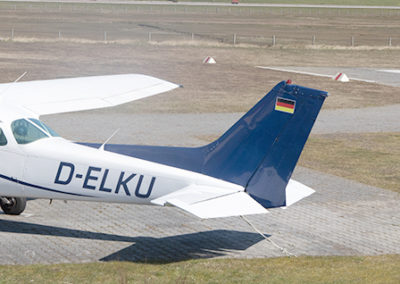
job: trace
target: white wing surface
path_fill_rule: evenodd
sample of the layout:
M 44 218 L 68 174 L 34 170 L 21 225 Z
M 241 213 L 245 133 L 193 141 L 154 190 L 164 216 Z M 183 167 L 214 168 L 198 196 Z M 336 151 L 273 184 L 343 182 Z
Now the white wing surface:
M 268 211 L 246 193 L 242 191 L 214 187 L 195 185 L 194 184 L 177 191 L 154 200 L 151 202 L 158 205 L 171 205 L 182 209 L 201 218 L 215 218 L 244 215 L 268 213 Z
M 125 103 L 169 91 L 180 86 L 178 85 L 152 77 L 138 74 L 125 74 L 123 75 L 99 76 L 49 80 L 44 80 L 24 82 L 0 84 L 0 101 L 9 104 L 17 105 L 37 114 L 38 116 L 42 115 L 109 107 Z

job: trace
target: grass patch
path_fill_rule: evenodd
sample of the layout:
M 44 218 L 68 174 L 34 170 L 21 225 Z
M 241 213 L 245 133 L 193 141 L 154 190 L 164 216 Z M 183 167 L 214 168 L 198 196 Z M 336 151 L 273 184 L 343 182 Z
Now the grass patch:
M 374 133 L 372 134 L 337 134 L 315 135 L 308 140 L 299 162 L 300 165 L 310 168 L 375 186 L 391 190 L 400 193 L 400 133 Z
M 227 259 L 193 260 L 176 263 L 158 264 L 147 264 L 120 262 L 98 263 L 18 266 L 0 266 L 0 272 L 3 283 L 117 283 L 268 283 L 394 283 L 400 283 L 400 255 L 384 255 L 382 256 L 356 257 L 313 257 L 258 259 Z

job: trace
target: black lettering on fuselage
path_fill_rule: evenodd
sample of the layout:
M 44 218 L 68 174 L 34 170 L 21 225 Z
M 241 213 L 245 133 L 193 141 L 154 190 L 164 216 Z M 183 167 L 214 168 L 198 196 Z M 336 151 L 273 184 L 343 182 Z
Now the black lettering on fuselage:
M 143 179 L 143 177 L 145 176 L 141 175 L 138 182 L 135 192 L 135 196 L 139 197 L 140 198 L 148 198 L 151 194 L 154 184 L 154 183 L 156 179 L 155 177 L 152 177 L 152 179 L 148 189 L 146 193 L 144 194 L 140 193 L 141 186 Z
M 82 189 L 97 190 L 101 192 L 119 194 L 122 188 L 126 196 L 131 196 L 131 190 L 133 190 L 136 197 L 145 199 L 150 197 L 157 177 L 151 177 L 151 180 L 146 190 L 143 185 L 148 183 L 142 181 L 146 178 L 146 176 L 134 173 L 127 174 L 125 171 L 121 171 L 117 181 L 114 175 L 110 175 L 110 170 L 101 168 L 92 166 L 89 166 L 85 174 L 76 170 L 77 173 L 74 176 L 75 170 L 75 165 L 67 162 L 60 162 L 54 182 L 55 184 L 66 185 L 70 184 L 72 180 L 82 182 L 82 177 L 83 179 Z M 137 179 L 133 179 L 137 176 Z
M 136 176 L 136 174 L 132 174 L 127 178 L 124 180 L 123 180 L 125 173 L 126 172 L 121 172 L 117 185 L 115 190 L 115 194 L 118 194 L 121 186 L 122 185 L 127 196 L 131 196 L 130 191 L 129 193 L 129 189 L 127 185 L 127 184 L 130 180 Z
M 60 163 L 55 179 L 54 183 L 59 184 L 66 185 L 70 183 L 72 179 L 75 168 L 75 167 L 73 164 L 65 162 L 60 162 Z M 68 176 L 69 177 L 64 180 L 61 180 L 60 178 L 62 174 L 63 170 L 64 167 L 69 168 L 70 171 Z
M 96 189 L 96 187 L 92 185 L 89 185 L 89 181 L 92 180 L 96 181 L 99 178 L 96 176 L 92 175 L 92 171 L 95 172 L 100 172 L 101 170 L 101 168 L 96 167 L 92 167 L 90 166 L 88 170 L 84 181 L 83 188 L 94 190 Z
M 111 192 L 113 190 L 110 188 L 106 188 L 105 185 L 108 175 L 109 171 L 109 169 L 106 169 L 103 175 L 103 176 L 100 186 L 99 191 L 107 192 Z

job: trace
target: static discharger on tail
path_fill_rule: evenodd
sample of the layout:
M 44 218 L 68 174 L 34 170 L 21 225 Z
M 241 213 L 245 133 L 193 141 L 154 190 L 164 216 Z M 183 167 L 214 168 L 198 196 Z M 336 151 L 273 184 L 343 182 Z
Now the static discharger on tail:
M 309 187 L 290 179 L 297 162 L 326 96 L 325 92 L 283 82 L 279 83 L 223 135 L 215 141 L 205 146 L 194 148 L 84 143 L 70 142 L 60 137 L 49 127 L 39 120 L 40 115 L 91 109 L 113 106 L 176 89 L 178 85 L 145 75 L 129 74 L 125 75 L 102 76 L 0 84 L 0 184 L 1 207 L 6 214 L 20 214 L 25 208 L 26 198 L 37 198 L 165 205 L 175 206 L 202 218 L 211 218 L 266 213 L 268 208 L 288 206 L 313 193 Z

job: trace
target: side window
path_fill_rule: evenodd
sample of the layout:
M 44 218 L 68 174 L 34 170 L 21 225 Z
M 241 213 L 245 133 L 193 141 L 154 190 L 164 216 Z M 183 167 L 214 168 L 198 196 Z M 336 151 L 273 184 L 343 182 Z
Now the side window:
M 18 144 L 27 144 L 35 141 L 40 139 L 48 137 L 47 135 L 38 128 L 31 123 L 24 119 L 20 119 L 13 122 L 12 121 L 11 128 L 14 136 Z
M 7 140 L 4 134 L 4 133 L 0 127 L 0 146 L 4 146 L 7 145 Z

